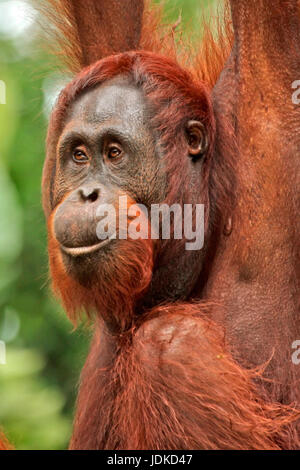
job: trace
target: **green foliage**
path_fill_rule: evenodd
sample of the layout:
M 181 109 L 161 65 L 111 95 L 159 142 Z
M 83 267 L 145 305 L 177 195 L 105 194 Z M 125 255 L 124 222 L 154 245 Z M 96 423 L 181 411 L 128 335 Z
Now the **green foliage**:
M 167 20 L 174 23 L 181 17 L 183 31 L 188 33 L 192 32 L 193 34 L 197 33 L 201 33 L 201 27 L 202 19 L 213 10 L 216 6 L 218 2 L 211 0 L 199 0 L 201 1 L 193 0 L 169 0 L 165 2 L 165 6 L 166 16 Z M 163 2 L 160 0 L 155 0 L 155 3 L 161 4 Z
M 88 333 L 80 330 L 74 333 L 70 324 L 56 301 L 52 299 L 48 285 L 46 241 L 46 231 L 41 205 L 40 186 L 47 121 L 44 113 L 45 101 L 43 90 L 47 80 L 53 76 L 49 59 L 45 54 L 37 54 L 39 40 L 29 40 L 37 34 L 34 26 L 17 37 L 6 37 L 0 34 L 0 79 L 6 83 L 6 104 L 0 104 L 0 322 L 0 340 L 5 341 L 7 346 L 7 365 L 0 365 L 0 424 L 18 449 L 66 449 L 71 430 L 73 409 L 79 373 L 85 359 L 88 342 Z M 176 21 L 181 9 L 185 28 L 197 29 L 200 21 L 201 0 L 171 0 L 167 6 L 173 5 L 167 16 Z M 0 21 L 2 16 L 1 10 L 8 2 L 0 0 Z M 202 0 L 205 5 L 213 2 Z

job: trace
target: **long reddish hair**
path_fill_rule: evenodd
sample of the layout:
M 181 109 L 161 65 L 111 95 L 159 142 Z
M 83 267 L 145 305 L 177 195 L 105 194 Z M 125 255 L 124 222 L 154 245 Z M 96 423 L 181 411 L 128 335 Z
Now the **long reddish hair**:
M 3 433 L 0 433 L 0 450 L 12 450 L 12 447 L 6 438 Z
M 57 141 L 62 131 L 68 108 L 84 91 L 89 90 L 119 75 L 126 76 L 133 85 L 141 89 L 146 97 L 151 116 L 151 126 L 159 141 L 160 146 L 163 150 L 168 183 L 166 202 L 171 203 L 178 202 L 190 202 L 183 199 L 189 196 L 189 183 L 181 156 L 187 145 L 184 130 L 189 119 L 199 120 L 205 125 L 208 136 L 209 146 L 206 159 L 203 165 L 203 173 L 201 181 L 199 199 L 206 206 L 206 226 L 209 218 L 209 168 L 214 146 L 215 126 L 212 107 L 208 90 L 202 82 L 194 80 L 189 73 L 182 69 L 173 61 L 149 52 L 139 51 L 119 54 L 105 58 L 82 70 L 78 75 L 62 92 L 52 115 L 48 135 L 48 155 L 44 177 L 44 185 L 49 187 L 49 166 L 54 165 Z M 107 279 L 112 280 L 107 289 L 100 289 L 103 295 L 99 296 L 99 285 L 92 289 L 86 289 L 81 286 L 76 287 L 78 301 L 74 303 L 74 295 L 69 299 L 70 292 L 74 292 L 74 281 L 65 272 L 60 253 L 54 238 L 50 236 L 49 244 L 50 264 L 55 290 L 61 293 L 65 307 L 73 319 L 75 310 L 83 306 L 87 309 L 99 307 L 95 305 L 95 299 L 101 298 L 102 310 L 106 302 L 102 299 L 106 297 L 105 292 L 110 292 L 109 299 L 115 299 L 116 305 L 127 305 L 127 319 L 130 315 L 132 302 L 126 301 L 128 290 L 130 299 L 137 297 L 128 288 L 120 290 L 120 286 L 130 279 L 129 266 L 140 266 L 140 272 L 144 271 L 144 280 L 141 284 L 141 291 L 145 290 L 145 284 L 149 285 L 152 276 L 145 275 L 145 265 L 150 273 L 153 266 L 153 249 L 151 241 L 130 242 L 129 248 L 123 242 L 118 249 L 117 258 L 107 266 L 106 274 L 100 285 L 105 284 Z M 50 197 L 49 192 L 44 191 L 44 206 L 50 213 L 49 203 Z M 113 281 L 112 267 L 118 263 L 119 258 L 120 265 Z M 124 316 L 118 307 L 114 314 L 114 318 Z M 111 289 L 118 290 L 120 295 L 112 295 Z M 52 223 L 50 219 L 49 233 L 52 233 Z M 148 264 L 144 262 L 141 267 L 141 260 L 149 259 Z M 141 247 L 145 252 L 141 258 Z M 127 259 L 127 267 L 122 261 Z M 133 246 L 137 249 L 136 257 Z M 122 280 L 121 272 L 125 272 Z M 111 305 L 108 310 L 113 310 Z M 124 264 L 124 270 L 120 268 Z

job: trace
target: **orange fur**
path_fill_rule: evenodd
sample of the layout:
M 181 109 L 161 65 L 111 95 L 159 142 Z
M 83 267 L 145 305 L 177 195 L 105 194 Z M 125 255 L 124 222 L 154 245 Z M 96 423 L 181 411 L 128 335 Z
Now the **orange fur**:
M 88 286 L 82 285 L 66 271 L 60 250 L 53 235 L 52 214 L 49 220 L 49 256 L 54 288 L 60 295 L 66 309 L 73 319 L 77 309 L 95 310 L 96 336 L 82 376 L 71 448 L 120 449 L 128 448 L 179 449 L 195 448 L 200 449 L 273 449 L 293 447 L 298 441 L 289 442 L 292 431 L 289 426 L 299 415 L 291 409 L 279 404 L 268 404 L 261 399 L 251 381 L 253 373 L 238 366 L 225 348 L 217 326 L 205 320 L 205 305 L 175 304 L 146 313 L 138 310 L 139 301 L 149 285 L 157 265 L 151 240 L 118 240 L 118 246 L 99 262 Z M 192 115 L 206 124 L 211 144 L 203 169 L 203 182 L 199 201 L 213 206 L 213 213 L 207 211 L 210 219 L 218 210 L 231 207 L 234 161 L 234 145 L 225 139 L 215 145 L 215 124 L 207 89 L 201 82 L 195 82 L 188 73 L 171 61 L 148 52 L 129 52 L 106 58 L 85 69 L 63 91 L 51 119 L 48 137 L 48 158 L 44 174 L 44 182 L 51 174 L 51 165 L 56 156 L 56 143 L 61 132 L 68 107 L 85 90 L 120 74 L 127 74 L 144 91 L 145 95 L 156 111 L 152 120 L 153 128 L 157 130 L 163 148 L 169 183 L 167 202 L 181 201 L 189 192 L 188 181 L 180 167 L 179 149 L 185 148 L 180 132 L 187 115 Z M 46 213 L 50 214 L 48 184 L 44 192 L 44 205 Z M 217 128 L 228 134 L 230 140 L 229 126 L 222 121 Z M 165 263 L 171 255 L 167 252 Z M 178 98 L 170 101 L 169 97 Z
M 97 316 L 105 319 L 113 330 L 124 331 L 131 326 L 134 319 L 134 305 L 149 285 L 152 277 L 154 250 L 153 241 L 149 239 L 127 240 L 118 241 L 118 250 L 112 250 L 100 265 L 95 273 L 92 285 L 87 286 L 83 285 L 77 280 L 72 278 L 66 270 L 58 243 L 54 236 L 52 222 L 55 212 L 50 217 L 48 226 L 49 240 L 49 257 L 51 276 L 53 280 L 53 289 L 61 298 L 64 306 L 72 321 L 76 324 L 78 311 L 85 311 L 90 318 L 97 311 Z M 128 206 L 130 207 L 135 202 L 129 199 Z
M 1 432 L 0 435 L 0 450 L 12 450 L 12 446 L 11 445 L 6 438 Z
M 259 376 L 259 372 L 242 369 L 233 361 L 230 352 L 225 348 L 223 330 L 205 318 L 212 305 L 183 303 L 154 308 L 141 322 L 141 327 L 136 326 L 125 335 L 114 337 L 97 329 L 88 359 L 83 371 L 72 440 L 70 449 L 151 449 L 155 450 L 216 449 L 270 449 L 277 450 L 286 445 L 289 426 L 300 413 L 279 404 L 265 402 L 260 398 L 252 381 Z
M 205 317 L 213 314 L 208 305 L 197 303 L 176 303 L 156 307 L 150 311 L 140 308 L 140 300 L 150 284 L 152 276 L 157 267 L 155 248 L 150 240 L 136 240 L 118 241 L 118 247 L 99 263 L 88 285 L 81 284 L 66 270 L 60 250 L 53 234 L 50 182 L 55 166 L 57 140 L 63 128 L 67 109 L 81 93 L 118 75 L 125 75 L 131 79 L 134 85 L 140 87 L 154 110 L 151 123 L 158 136 L 163 149 L 168 179 L 168 202 L 183 201 L 183 195 L 189 195 L 189 181 L 184 172 L 178 154 L 185 146 L 181 131 L 188 115 L 205 123 L 209 137 L 210 147 L 203 165 L 203 179 L 198 201 L 208 205 L 206 235 L 210 235 L 209 228 L 217 222 L 220 231 L 225 217 L 234 205 L 234 171 L 237 152 L 232 128 L 223 116 L 213 111 L 208 88 L 215 84 L 231 47 L 232 35 L 227 13 L 224 29 L 219 22 L 219 40 L 215 39 L 209 26 L 206 26 L 202 45 L 191 57 L 176 39 L 175 27 L 161 26 L 161 10 L 149 6 L 143 11 L 144 18 L 137 50 L 104 58 L 99 48 L 99 60 L 80 71 L 79 75 L 63 91 L 52 116 L 48 136 L 48 155 L 44 173 L 44 208 L 48 218 L 50 266 L 54 285 L 73 321 L 77 309 L 95 310 L 95 336 L 89 356 L 83 371 L 72 440 L 70 447 L 74 449 L 267 449 L 296 448 L 300 444 L 292 426 L 300 413 L 279 403 L 271 403 L 261 398 L 254 384 L 257 379 L 261 380 L 261 372 L 244 369 L 233 360 L 233 352 L 225 344 L 223 330 Z M 74 49 L 67 48 L 71 69 L 75 71 L 85 63 L 82 46 L 71 15 L 67 11 L 68 24 L 60 28 Z M 175 251 L 166 255 L 165 263 L 175 258 Z M 57 11 L 61 15 L 65 11 L 60 7 Z M 59 0 L 60 6 L 68 3 Z M 212 305 L 211 310 L 220 308 Z M 207 242 L 214 244 L 216 239 Z
M 169 24 L 164 21 L 163 4 L 154 4 L 152 0 L 145 0 L 139 43 L 135 49 L 152 52 L 169 58 L 188 70 L 196 79 L 204 81 L 212 89 L 220 74 L 229 55 L 233 41 L 233 33 L 229 8 L 226 1 L 222 16 L 208 21 L 203 18 L 201 39 L 196 43 L 182 40 L 182 34 L 180 26 L 180 20 L 174 24 Z M 47 42 L 47 50 L 51 49 L 55 56 L 60 58 L 63 67 L 73 74 L 80 72 L 83 67 L 88 65 L 84 57 L 84 49 L 78 34 L 78 26 L 75 20 L 70 0 L 46 0 L 43 5 L 36 5 L 47 21 L 54 25 L 54 29 L 44 28 Z M 107 54 L 99 47 L 94 53 L 94 61 L 101 59 Z M 99 30 L 95 37 L 96 42 L 104 35 L 99 21 Z M 94 23 L 97 19 L 91 15 L 90 20 Z M 97 24 L 92 25 L 97 29 Z

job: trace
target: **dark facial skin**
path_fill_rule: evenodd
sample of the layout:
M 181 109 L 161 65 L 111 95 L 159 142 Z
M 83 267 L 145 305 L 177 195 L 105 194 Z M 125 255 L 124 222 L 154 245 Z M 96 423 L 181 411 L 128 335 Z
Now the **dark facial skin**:
M 146 205 L 164 198 L 165 183 L 164 172 L 157 173 L 161 164 L 161 160 L 157 155 L 154 138 L 147 124 L 148 120 L 146 105 L 141 91 L 131 86 L 123 78 L 118 78 L 86 93 L 76 101 L 70 110 L 64 130 L 59 140 L 60 168 L 64 180 L 63 190 L 68 191 L 81 184 L 112 185 L 129 192 L 136 201 L 142 201 Z M 72 154 L 77 147 L 89 157 L 89 162 L 75 163 L 72 158 Z M 117 153 L 111 152 L 113 146 L 123 153 L 118 157 Z M 72 187 L 66 181 L 73 181 Z
M 58 144 L 58 161 L 56 178 L 59 182 L 58 190 L 54 194 L 54 205 L 59 204 L 55 213 L 54 224 L 55 234 L 63 249 L 70 248 L 68 258 L 73 255 L 77 257 L 79 251 L 72 248 L 87 249 L 99 244 L 96 232 L 97 218 L 95 212 L 100 203 L 115 204 L 121 192 L 128 194 L 134 201 L 148 205 L 164 200 L 166 184 L 162 158 L 155 144 L 155 140 L 147 124 L 148 118 L 145 102 L 141 91 L 129 85 L 126 80 L 119 78 L 87 92 L 76 101 L 70 109 L 64 129 Z
M 103 257 L 117 248 L 118 240 L 106 241 L 102 242 L 97 236 L 96 228 L 98 220 L 95 212 L 100 204 L 107 203 L 116 205 L 120 194 L 127 194 L 137 203 L 141 203 L 149 208 L 151 204 L 159 204 L 165 200 L 167 187 L 167 176 L 162 153 L 159 146 L 159 139 L 154 135 L 149 125 L 150 119 L 143 93 L 124 78 L 119 77 L 85 93 L 76 100 L 69 110 L 64 129 L 59 139 L 57 150 L 56 182 L 53 193 L 54 215 L 54 234 L 60 245 L 66 270 L 86 285 L 98 268 Z M 199 176 L 199 165 L 193 162 L 194 157 L 204 152 L 207 145 L 203 127 L 198 121 L 190 121 L 188 128 L 182 131 L 187 133 L 187 149 L 190 153 L 182 161 L 182 170 L 187 167 L 191 177 L 191 183 L 198 181 L 194 191 L 198 192 Z M 185 284 L 181 278 L 185 276 L 188 282 L 194 269 L 193 264 L 197 263 L 198 254 L 192 264 L 186 259 L 192 255 L 184 253 L 184 269 L 178 279 L 183 289 Z M 176 286 L 164 284 L 163 291 L 177 293 Z M 158 272 L 153 278 L 161 278 Z M 159 279 L 159 291 L 162 283 Z M 177 268 L 179 260 L 176 256 Z

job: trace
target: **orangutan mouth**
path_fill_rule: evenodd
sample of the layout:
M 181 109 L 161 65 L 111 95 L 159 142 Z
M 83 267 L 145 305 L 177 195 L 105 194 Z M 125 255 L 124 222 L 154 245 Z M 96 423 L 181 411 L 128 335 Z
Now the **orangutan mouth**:
M 75 257 L 82 256 L 93 253 L 97 251 L 109 243 L 110 243 L 111 239 L 112 238 L 108 238 L 96 244 L 90 246 L 74 247 L 67 247 L 63 245 L 60 245 L 61 250 L 65 253 L 71 256 Z

